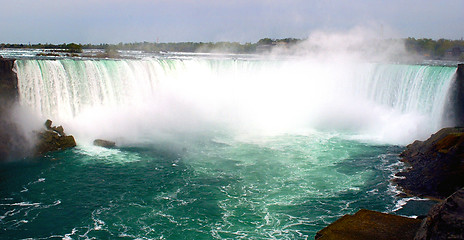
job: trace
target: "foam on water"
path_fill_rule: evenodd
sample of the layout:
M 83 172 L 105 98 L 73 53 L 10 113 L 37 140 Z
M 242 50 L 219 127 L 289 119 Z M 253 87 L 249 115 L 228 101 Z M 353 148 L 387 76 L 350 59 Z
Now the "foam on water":
M 99 164 L 103 163 L 112 164 L 123 164 L 133 162 L 141 161 L 141 157 L 136 153 L 127 152 L 116 149 L 112 149 L 96 146 L 84 144 L 78 146 L 76 150 L 78 153 L 83 155 L 84 157 L 81 158 L 82 163 L 87 164 Z

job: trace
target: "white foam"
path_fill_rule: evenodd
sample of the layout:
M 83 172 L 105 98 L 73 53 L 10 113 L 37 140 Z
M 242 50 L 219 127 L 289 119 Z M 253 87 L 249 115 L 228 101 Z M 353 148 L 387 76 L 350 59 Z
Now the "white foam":
M 72 237 L 71 236 L 75 235 L 77 233 L 77 229 L 75 228 L 73 228 L 71 232 L 72 233 L 65 234 L 65 236 L 61 239 L 64 240 L 72 240 Z
M 18 203 L 4 204 L 0 204 L 0 206 L 19 206 L 23 207 L 30 206 L 39 206 L 42 204 L 40 203 L 36 203 L 24 202 L 20 202 Z
M 430 200 L 422 198 L 416 197 L 411 197 L 407 198 L 402 198 L 398 200 L 395 204 L 395 205 L 392 210 L 392 212 L 395 212 L 401 209 L 410 201 L 430 201 Z
M 76 148 L 77 153 L 82 154 L 89 157 L 84 157 L 80 159 L 83 163 L 88 164 L 102 163 L 115 164 L 122 164 L 141 161 L 141 158 L 138 153 L 134 152 L 126 151 L 122 151 L 118 149 L 114 148 L 114 149 L 84 144 L 79 144 Z

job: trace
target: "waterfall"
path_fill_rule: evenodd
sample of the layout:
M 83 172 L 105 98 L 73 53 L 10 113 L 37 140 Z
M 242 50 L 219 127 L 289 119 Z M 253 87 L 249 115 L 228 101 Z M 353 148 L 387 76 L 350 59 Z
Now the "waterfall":
M 122 129 L 130 129 L 134 135 L 138 131 L 146 133 L 155 129 L 175 129 L 179 131 L 195 129 L 205 130 L 220 126 L 234 129 L 267 131 L 281 133 L 303 128 L 311 128 L 347 132 L 357 137 L 402 144 L 415 139 L 426 137 L 443 126 L 442 116 L 455 67 L 364 63 L 342 64 L 336 63 L 323 63 L 307 60 L 250 60 L 193 58 L 189 59 L 152 58 L 139 60 L 16 60 L 15 65 L 19 82 L 20 104 L 31 109 L 40 117 L 68 123 L 74 130 L 86 135 L 98 134 L 112 136 Z

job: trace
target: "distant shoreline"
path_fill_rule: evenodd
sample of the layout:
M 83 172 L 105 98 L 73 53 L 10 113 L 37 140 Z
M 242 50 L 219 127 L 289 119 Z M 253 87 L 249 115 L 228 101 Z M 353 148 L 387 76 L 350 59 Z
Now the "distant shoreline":
M 300 44 L 305 44 L 308 39 L 298 39 L 292 38 L 276 39 L 264 38 L 254 43 L 224 42 L 174 42 L 170 43 L 144 42 L 109 44 L 104 43 L 100 44 L 80 44 L 74 43 L 52 44 L 43 44 L 39 43 L 35 44 L 18 44 L 0 43 L 0 49 L 43 49 L 48 50 L 54 53 L 58 52 L 69 54 L 69 56 L 91 49 L 103 50 L 106 54 L 111 55 L 112 52 L 124 50 L 139 51 L 146 53 L 152 53 L 161 54 L 169 52 L 200 53 L 222 53 L 245 54 L 267 53 L 277 49 L 281 52 L 287 52 Z M 404 39 L 386 39 L 366 40 L 362 46 L 355 46 L 353 47 L 372 48 L 376 51 L 382 52 L 385 44 L 403 44 L 407 53 L 428 60 L 445 60 L 464 61 L 464 40 L 450 40 L 444 39 L 434 40 L 425 38 L 421 39 L 409 38 Z M 316 50 L 318 46 L 315 46 Z

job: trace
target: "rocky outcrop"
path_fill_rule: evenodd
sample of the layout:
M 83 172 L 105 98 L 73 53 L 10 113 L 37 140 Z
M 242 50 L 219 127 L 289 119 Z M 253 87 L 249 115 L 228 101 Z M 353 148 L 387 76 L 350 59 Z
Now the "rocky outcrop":
M 112 148 L 116 146 L 115 142 L 101 139 L 96 139 L 95 141 L 94 139 L 93 145 L 107 148 Z
M 407 146 L 407 149 L 400 155 L 403 161 L 407 163 L 410 167 L 407 171 L 398 173 L 395 182 L 407 193 L 418 196 L 440 199 L 444 199 L 464 186 L 464 128 L 445 128 L 432 135 L 427 141 L 417 141 Z
M 73 136 L 65 134 L 62 126 L 57 126 L 59 127 L 52 126 L 52 121 L 48 119 L 45 123 L 45 129 L 37 133 L 38 140 L 37 144 L 35 148 L 35 155 L 42 155 L 46 153 L 54 151 L 63 150 L 76 146 L 75 140 Z
M 420 219 L 409 218 L 362 209 L 353 215 L 346 215 L 331 224 L 317 233 L 315 237 L 316 240 L 338 240 L 342 239 L 347 240 L 373 240 L 409 239 L 413 239 L 421 223 Z
M 423 221 L 414 239 L 417 240 L 451 239 L 464 239 L 464 188 L 462 188 L 440 203 L 432 207 L 427 216 Z

